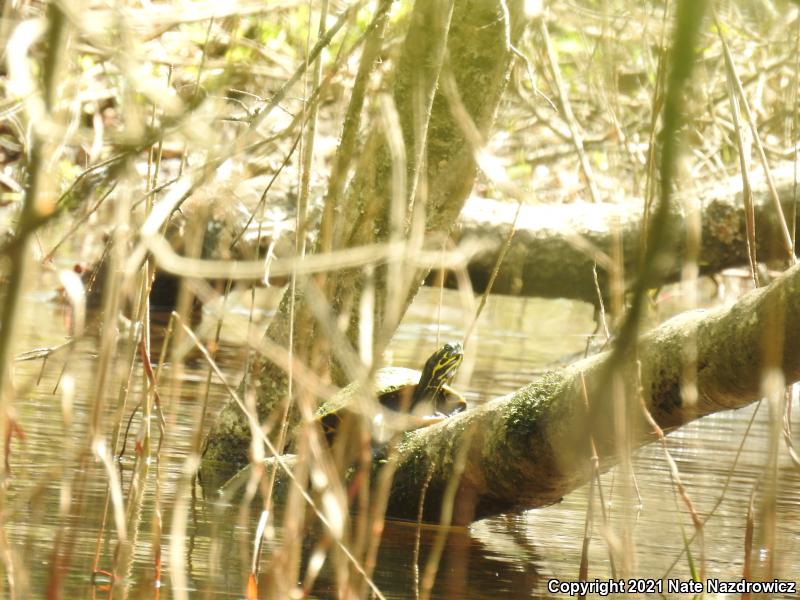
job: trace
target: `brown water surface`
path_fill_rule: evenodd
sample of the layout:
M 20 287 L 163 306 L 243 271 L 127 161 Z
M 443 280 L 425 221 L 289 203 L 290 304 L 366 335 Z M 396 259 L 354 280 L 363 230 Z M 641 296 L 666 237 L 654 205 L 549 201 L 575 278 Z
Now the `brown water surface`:
M 685 540 L 693 536 L 692 520 L 674 487 L 662 448 L 654 444 L 635 453 L 632 467 L 639 496 L 618 467 L 602 476 L 603 505 L 594 497 L 588 561 L 589 580 L 621 577 L 690 579 L 693 568 L 707 577 L 736 582 L 742 576 L 748 504 L 755 489 L 755 568 L 771 563 L 773 571 L 757 578 L 797 581 L 800 575 L 800 477 L 781 438 L 775 479 L 769 477 L 770 411 L 766 404 L 706 417 L 668 436 L 669 448 L 694 509 L 703 519 L 717 506 L 703 531 L 703 544 L 692 542 L 690 559 L 683 551 Z M 2 519 L 9 550 L 2 560 L 4 597 L 45 597 L 48 585 L 61 590 L 61 598 L 108 598 L 103 575 L 91 581 L 96 554 L 98 570 L 110 570 L 117 539 L 113 507 L 107 503 L 108 471 L 89 444 L 90 398 L 98 381 L 97 340 L 82 341 L 73 351 L 16 364 L 14 409 L 25 438 L 12 441 Z M 113 597 L 172 598 L 170 536 L 176 533 L 173 522 L 186 527 L 181 559 L 184 563 L 190 598 L 242 598 L 259 511 L 241 512 L 237 506 L 221 506 L 182 478 L 208 372 L 204 362 L 191 354 L 181 375 L 181 396 L 176 399 L 163 390 L 169 432 L 158 461 L 149 468 L 140 507 L 123 516 L 134 556 Z M 436 536 L 447 535 L 431 597 L 477 599 L 549 597 L 548 580 L 574 581 L 578 578 L 590 488 L 583 486 L 552 507 L 484 520 L 458 530 L 389 521 L 384 530 L 374 580 L 386 598 L 416 598 Z M 594 326 L 591 307 L 571 301 L 497 298 L 490 300 L 471 341 L 458 385 L 473 405 L 525 384 L 546 366 L 582 351 Z M 461 339 L 470 320 L 456 293 L 445 293 L 445 305 L 438 309 L 438 292 L 426 288 L 417 299 L 392 344 L 388 363 L 415 366 L 441 341 Z M 67 338 L 67 310 L 32 294 L 18 332 L 17 352 L 60 344 Z M 114 424 L 119 384 L 127 378 L 126 346 L 120 345 L 105 388 L 107 394 L 102 423 Z M 245 354 L 233 343 L 222 347 L 218 358 L 230 384 L 237 386 Z M 770 520 L 762 505 L 762 492 L 776 481 L 773 554 L 759 547 Z M 129 499 L 135 438 L 141 420 L 136 416 L 121 465 L 122 496 Z M 312 596 L 335 597 L 332 574 L 323 571 Z M 210 405 L 215 412 L 226 399 L 224 387 L 212 377 Z M 152 586 L 159 547 L 164 566 L 161 589 Z M 264 561 L 281 539 L 281 531 L 270 529 Z M 130 381 L 137 399 L 143 384 L 140 367 Z M 156 543 L 156 513 L 161 513 L 162 538 Z M 126 420 L 133 406 L 123 408 Z

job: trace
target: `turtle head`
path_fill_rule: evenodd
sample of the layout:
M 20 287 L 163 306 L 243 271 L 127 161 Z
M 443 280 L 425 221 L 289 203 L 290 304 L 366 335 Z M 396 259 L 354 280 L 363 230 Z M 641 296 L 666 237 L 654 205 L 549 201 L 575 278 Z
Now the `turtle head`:
M 463 359 L 463 350 L 461 344 L 457 342 L 445 344 L 428 358 L 425 364 L 414 394 L 412 405 L 423 400 L 436 400 L 443 386 L 449 383 L 453 378 Z

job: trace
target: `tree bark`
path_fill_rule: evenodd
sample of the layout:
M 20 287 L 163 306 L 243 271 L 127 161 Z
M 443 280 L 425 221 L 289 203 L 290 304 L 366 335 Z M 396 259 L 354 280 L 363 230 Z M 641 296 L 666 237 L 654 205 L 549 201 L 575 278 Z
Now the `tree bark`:
M 398 447 L 396 472 L 386 513 L 390 517 L 416 520 L 421 490 L 425 490 L 423 519 L 438 522 L 447 486 L 457 475 L 459 460 L 464 463 L 454 502 L 454 523 L 466 524 L 476 519 L 516 509 L 529 509 L 558 502 L 565 494 L 588 481 L 591 476 L 591 445 L 593 441 L 603 471 L 618 461 L 620 448 L 617 414 L 621 396 L 629 443 L 635 448 L 656 439 L 640 405 L 642 399 L 656 423 L 666 432 L 713 412 L 743 407 L 763 395 L 765 376 L 780 371 L 788 384 L 800 379 L 800 266 L 796 266 L 767 287 L 751 292 L 732 306 L 709 311 L 692 311 L 674 318 L 639 339 L 638 356 L 628 356 L 622 364 L 610 364 L 610 353 L 598 355 L 546 375 L 522 389 L 455 416 L 442 423 L 406 434 Z M 687 372 L 696 372 L 697 402 L 688 402 L 681 389 Z
M 616 235 L 620 238 L 625 274 L 637 273 L 642 214 L 640 201 L 631 200 L 620 204 L 573 203 L 560 205 L 527 205 L 522 208 L 512 242 L 492 288 L 492 293 L 513 295 L 579 299 L 597 305 L 598 295 L 593 273 L 594 258 L 587 248 L 594 247 L 609 256 Z M 707 275 L 732 267 L 748 264 L 744 209 L 740 177 L 724 183 L 699 199 L 701 214 L 701 246 L 699 258 L 700 273 Z M 460 216 L 456 235 L 459 240 L 477 239 L 494 241 L 494 249 L 473 257 L 467 267 L 474 292 L 483 293 L 514 218 L 516 204 L 473 197 L 466 204 Z M 766 188 L 754 190 L 758 261 L 765 262 L 785 258 L 773 205 Z M 668 226 L 670 239 L 679 241 L 669 266 L 665 265 L 664 282 L 679 281 L 685 260 L 687 221 L 683 210 L 671 213 Z M 793 210 L 794 190 L 792 171 L 781 168 L 773 171 L 784 212 L 788 219 L 794 214 L 800 228 L 800 212 Z M 597 267 L 598 283 L 605 300 L 609 293 L 609 274 L 600 262 Z M 445 284 L 454 288 L 457 283 L 454 277 L 448 277 Z

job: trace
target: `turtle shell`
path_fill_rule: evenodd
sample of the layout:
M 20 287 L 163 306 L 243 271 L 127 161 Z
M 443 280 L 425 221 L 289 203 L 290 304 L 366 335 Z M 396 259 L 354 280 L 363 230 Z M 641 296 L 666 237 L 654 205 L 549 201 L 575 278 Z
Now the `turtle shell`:
M 442 420 L 448 416 L 466 408 L 466 402 L 460 394 L 447 385 L 442 387 L 437 403 L 444 408 L 444 414 L 434 414 L 434 401 L 419 403 L 410 411 L 413 394 L 421 375 L 419 370 L 401 367 L 385 367 L 376 371 L 374 379 L 375 396 L 361 394 L 361 384 L 357 382 L 351 383 L 322 404 L 315 415 L 322 426 L 328 441 L 332 442 L 333 438 L 345 419 L 358 414 L 362 415 L 373 423 L 373 433 L 381 441 L 386 441 L 394 433 L 416 429 Z M 380 403 L 377 407 L 370 397 L 376 397 Z

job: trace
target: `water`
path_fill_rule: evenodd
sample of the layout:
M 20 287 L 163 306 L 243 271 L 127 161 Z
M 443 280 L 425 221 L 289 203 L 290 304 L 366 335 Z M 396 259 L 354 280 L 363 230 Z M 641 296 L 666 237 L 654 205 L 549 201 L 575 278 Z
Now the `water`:
M 25 437 L 12 440 L 2 522 L 10 551 L 3 554 L 3 596 L 22 598 L 45 596 L 48 581 L 61 590 L 63 598 L 109 597 L 102 574 L 92 581 L 93 570 L 110 570 L 117 540 L 112 507 L 106 503 L 108 472 L 87 441 L 90 399 L 97 381 L 96 343 L 89 339 L 72 352 L 17 364 L 15 417 Z M 416 598 L 438 535 L 447 534 L 431 598 L 548 598 L 548 580 L 574 581 L 578 577 L 591 488 L 583 486 L 552 507 L 478 521 L 468 528 L 443 528 L 396 522 L 386 523 L 374 574 L 376 584 L 387 598 Z M 162 390 L 168 430 L 159 462 L 149 468 L 141 507 L 126 517 L 133 555 L 122 586 L 116 588 L 114 597 L 171 598 L 169 542 L 175 514 L 186 529 L 181 552 L 191 598 L 243 598 L 258 511 L 220 506 L 181 476 L 199 414 L 207 370 L 197 355 L 189 355 L 177 398 Z M 767 405 L 712 415 L 669 435 L 668 445 L 694 509 L 703 518 L 719 503 L 704 529 L 704 543 L 691 545 L 694 568 L 704 565 L 705 576 L 730 581 L 741 578 L 748 505 L 756 488 L 756 545 L 769 520 L 759 510 L 769 446 Z M 632 466 L 639 495 L 632 491 L 619 467 L 602 475 L 603 506 L 593 491 L 591 540 L 588 551 L 588 579 L 622 577 L 690 579 L 690 563 L 683 551 L 683 538 L 693 536 L 692 522 L 684 502 L 674 489 L 662 447 L 653 444 L 635 453 Z M 458 385 L 473 404 L 516 388 L 559 359 L 582 352 L 594 324 L 590 307 L 569 301 L 497 298 L 489 302 L 471 342 Z M 442 310 L 437 309 L 438 292 L 424 289 L 405 320 L 390 350 L 389 362 L 414 366 L 441 341 L 461 339 L 470 319 L 457 294 L 447 292 Z M 800 477 L 781 441 L 776 482 L 774 576 L 797 582 L 800 572 Z M 63 343 L 70 325 L 67 311 L 58 304 L 30 296 L 19 329 L 17 352 Z M 128 374 L 122 347 L 108 382 L 103 431 L 110 431 L 115 418 L 116 392 Z M 230 333 L 219 357 L 229 383 L 237 385 L 244 357 Z M 129 498 L 134 439 L 140 421 L 135 418 L 122 467 L 123 497 Z M 311 596 L 335 598 L 335 576 L 324 568 Z M 225 387 L 213 379 L 209 404 L 214 413 L 225 402 Z M 162 589 L 152 587 L 158 547 L 164 564 Z M 284 534 L 276 528 L 265 550 L 264 569 Z M 135 394 L 143 385 L 140 368 L 131 381 Z M 154 524 L 160 512 L 163 532 L 158 544 Z M 756 410 L 749 436 L 743 436 Z M 260 590 L 268 584 L 262 575 Z

